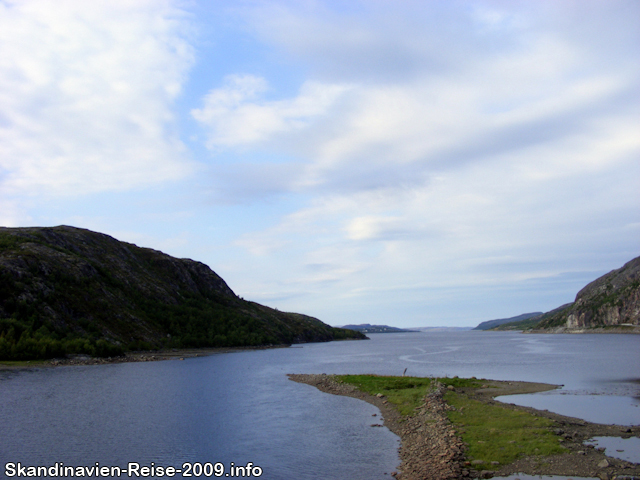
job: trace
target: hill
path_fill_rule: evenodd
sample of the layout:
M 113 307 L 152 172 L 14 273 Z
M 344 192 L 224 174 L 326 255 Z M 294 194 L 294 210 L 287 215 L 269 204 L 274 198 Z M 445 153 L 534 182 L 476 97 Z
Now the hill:
M 119 241 L 107 235 L 69 226 L 46 228 L 0 228 L 0 359 L 49 358 L 74 353 L 112 357 L 125 351 L 161 348 L 248 346 L 324 341 L 349 338 L 367 338 L 359 332 L 331 327 L 315 318 L 300 314 L 283 312 L 239 298 L 219 276 L 203 263 L 188 259 L 178 259 L 158 251 Z
M 388 333 L 411 332 L 415 332 L 415 330 L 410 330 L 384 325 L 358 324 L 360 325 L 346 325 L 341 328 L 357 331 L 364 333 Z
M 505 324 L 509 324 L 518 323 L 532 318 L 537 317 L 543 314 L 543 312 L 532 312 L 523 314 L 513 317 L 508 318 L 491 320 L 482 322 L 472 330 L 488 330 L 493 329 L 501 325 Z
M 556 308 L 554 310 L 527 318 L 501 324 L 489 330 L 498 331 L 523 330 L 529 330 L 537 327 L 540 322 L 563 310 L 573 303 L 568 303 Z
M 619 269 L 614 270 L 593 281 L 578 292 L 574 302 L 546 314 L 535 327 L 536 330 L 548 330 L 573 331 L 585 329 L 640 325 L 640 256 L 627 263 Z

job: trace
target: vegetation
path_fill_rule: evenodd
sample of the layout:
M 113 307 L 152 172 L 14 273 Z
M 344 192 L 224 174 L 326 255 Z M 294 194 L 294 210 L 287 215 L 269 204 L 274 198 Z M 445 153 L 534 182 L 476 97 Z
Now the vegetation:
M 360 333 L 331 327 L 316 319 L 305 315 L 283 312 L 238 298 L 221 278 L 204 264 L 186 259 L 177 259 L 156 251 L 118 241 L 106 235 L 70 227 L 0 229 L 0 360 L 42 359 L 80 353 L 95 356 L 116 356 L 130 350 L 166 348 L 252 346 L 366 337 Z
M 540 317 L 544 312 L 532 312 L 519 315 L 514 317 L 492 320 L 482 322 L 473 329 L 476 330 L 503 330 L 502 325 L 520 325 L 526 321 L 535 318 Z
M 526 412 L 512 410 L 500 405 L 489 405 L 455 392 L 447 392 L 444 397 L 446 402 L 456 409 L 448 412 L 448 418 L 455 426 L 458 433 L 468 446 L 466 454 L 469 460 L 484 460 L 486 469 L 490 467 L 489 461 L 497 461 L 503 464 L 511 463 L 521 456 L 540 455 L 549 455 L 562 453 L 565 449 L 559 445 L 557 438 L 550 429 L 553 423 L 551 420 L 535 416 Z
M 386 376 L 368 375 L 338 375 L 335 380 L 353 385 L 361 390 L 372 395 L 383 394 L 388 401 L 396 406 L 402 415 L 411 415 L 416 408 L 421 405 L 426 394 L 433 389 L 434 384 L 434 380 L 430 378 Z
M 561 453 L 566 450 L 559 445 L 557 438 L 551 431 L 552 421 L 521 411 L 513 410 L 501 405 L 491 405 L 470 398 L 465 394 L 447 390 L 443 398 L 453 408 L 447 415 L 464 442 L 468 445 L 466 456 L 471 460 L 481 460 L 486 463 L 477 466 L 489 468 L 491 460 L 505 464 L 511 463 L 521 456 L 538 455 L 549 455 Z M 457 388 L 481 388 L 481 382 L 475 379 L 451 378 L 431 378 L 361 375 L 341 375 L 336 377 L 337 381 L 351 384 L 363 391 L 373 395 L 381 394 L 405 416 L 412 415 L 417 407 L 423 405 L 425 395 L 433 391 L 438 383 Z

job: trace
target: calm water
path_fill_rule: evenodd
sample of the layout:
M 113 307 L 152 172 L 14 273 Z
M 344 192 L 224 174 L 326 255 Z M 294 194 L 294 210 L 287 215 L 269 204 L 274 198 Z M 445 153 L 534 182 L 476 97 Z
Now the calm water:
M 285 373 L 371 373 L 401 375 L 405 367 L 409 376 L 455 376 L 543 382 L 566 385 L 561 391 L 524 397 L 535 398 L 537 408 L 555 409 L 559 398 L 567 402 L 573 416 L 603 422 L 601 408 L 593 412 L 580 403 L 590 397 L 615 406 L 616 418 L 611 423 L 640 424 L 640 335 L 525 335 L 514 333 L 461 332 L 428 333 L 373 335 L 370 341 L 311 344 L 293 348 L 234 353 L 174 361 L 47 369 L 0 373 L 0 476 L 4 477 L 6 461 L 48 466 L 60 461 L 68 465 L 126 466 L 128 462 L 180 467 L 183 462 L 221 462 L 227 467 L 252 462 L 262 468 L 264 479 L 389 479 L 398 464 L 398 438 L 385 428 L 371 428 L 377 408 L 354 399 L 324 394 L 309 386 L 288 381 Z

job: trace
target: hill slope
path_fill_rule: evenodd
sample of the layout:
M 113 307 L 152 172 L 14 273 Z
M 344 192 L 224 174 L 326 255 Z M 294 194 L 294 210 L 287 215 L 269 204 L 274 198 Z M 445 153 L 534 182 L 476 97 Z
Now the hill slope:
M 535 329 L 549 329 L 560 328 L 570 330 L 599 327 L 617 326 L 625 324 L 629 325 L 640 325 L 640 256 L 627 263 L 619 269 L 614 270 L 590 283 L 578 292 L 574 303 L 545 315 L 537 325 Z
M 498 319 L 486 321 L 482 322 L 472 330 L 488 330 L 493 329 L 501 325 L 506 324 L 510 324 L 523 321 L 535 317 L 542 315 L 542 312 L 534 312 L 530 313 L 523 314 L 513 317 L 502 319 Z
M 319 320 L 305 315 L 281 312 L 237 297 L 224 281 L 206 265 L 189 259 L 178 259 L 158 251 L 119 241 L 107 235 L 68 226 L 47 228 L 0 228 L 0 359 L 46 358 L 71 353 L 87 353 L 93 355 L 114 355 L 126 350 L 165 347 L 196 347 L 241 346 L 324 341 L 342 338 L 366 338 L 358 332 L 330 327 Z
M 415 330 L 410 330 L 384 325 L 359 324 L 357 325 L 345 325 L 341 328 L 358 331 L 364 333 L 396 333 L 411 332 L 415 332 Z
M 489 329 L 495 331 L 527 330 L 530 330 L 537 327 L 539 323 L 556 314 L 573 304 L 572 302 L 561 306 L 551 311 L 545 313 L 541 313 L 535 316 L 510 322 L 502 323 L 496 327 Z

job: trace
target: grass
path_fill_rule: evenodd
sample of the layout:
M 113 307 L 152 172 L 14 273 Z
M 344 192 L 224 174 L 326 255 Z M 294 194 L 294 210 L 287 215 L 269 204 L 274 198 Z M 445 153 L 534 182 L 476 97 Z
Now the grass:
M 443 378 L 435 379 L 431 378 L 415 377 L 382 376 L 374 375 L 342 375 L 335 377 L 338 381 L 354 385 L 361 390 L 373 395 L 381 394 L 385 396 L 388 401 L 397 407 L 399 412 L 404 416 L 411 415 L 415 409 L 424 403 L 423 397 L 435 388 L 434 381 L 437 380 L 441 383 L 458 387 L 479 387 L 481 383 L 474 379 L 452 378 Z
M 399 412 L 404 416 L 411 415 L 415 409 L 423 403 L 423 399 L 428 392 L 434 390 L 433 378 L 405 377 L 366 375 L 341 375 L 336 377 L 336 380 L 356 386 L 359 389 L 372 395 L 383 394 L 391 404 L 395 405 Z
M 538 455 L 550 455 L 562 453 L 566 450 L 559 445 L 557 438 L 551 431 L 552 421 L 523 411 L 513 410 L 500 405 L 491 405 L 475 400 L 470 399 L 465 395 L 454 392 L 447 392 L 444 397 L 445 401 L 456 409 L 448 412 L 448 417 L 468 447 L 466 454 L 469 460 L 483 460 L 488 468 L 493 460 L 503 464 L 511 463 L 521 456 Z
M 447 391 L 444 396 L 444 400 L 455 409 L 448 412 L 448 416 L 457 433 L 468 446 L 466 453 L 468 460 L 482 460 L 483 464 L 473 466 L 477 468 L 489 468 L 496 461 L 503 465 L 511 463 L 521 456 L 543 456 L 563 453 L 566 449 L 560 446 L 556 436 L 551 431 L 552 421 L 523 411 L 513 410 L 504 406 L 487 404 L 470 398 L 463 394 L 453 391 Z M 481 381 L 475 379 L 451 378 L 430 378 L 365 375 L 343 375 L 335 377 L 338 381 L 351 384 L 363 391 L 373 395 L 381 394 L 405 416 L 410 415 L 424 402 L 424 396 L 435 389 L 435 381 L 458 388 L 477 388 L 481 386 Z

